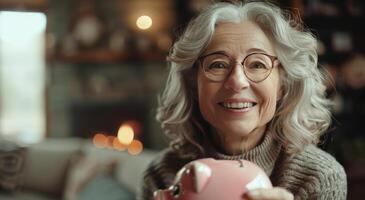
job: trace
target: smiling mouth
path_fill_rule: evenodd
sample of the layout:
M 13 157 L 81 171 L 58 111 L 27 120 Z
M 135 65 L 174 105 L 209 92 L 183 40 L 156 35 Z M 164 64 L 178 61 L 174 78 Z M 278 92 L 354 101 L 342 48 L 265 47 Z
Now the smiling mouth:
M 230 103 L 226 102 L 219 102 L 218 104 L 223 107 L 227 109 L 233 109 L 238 110 L 247 109 L 255 106 L 256 105 L 258 104 L 254 102 L 228 102 Z

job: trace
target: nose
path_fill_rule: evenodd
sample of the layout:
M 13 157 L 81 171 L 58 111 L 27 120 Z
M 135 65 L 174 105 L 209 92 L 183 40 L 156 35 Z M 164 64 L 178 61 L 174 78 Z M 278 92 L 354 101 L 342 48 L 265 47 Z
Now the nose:
M 243 67 L 240 65 L 236 65 L 228 76 L 224 83 L 224 87 L 227 89 L 232 90 L 236 92 L 238 92 L 250 86 L 250 83 L 247 78 L 243 70 Z

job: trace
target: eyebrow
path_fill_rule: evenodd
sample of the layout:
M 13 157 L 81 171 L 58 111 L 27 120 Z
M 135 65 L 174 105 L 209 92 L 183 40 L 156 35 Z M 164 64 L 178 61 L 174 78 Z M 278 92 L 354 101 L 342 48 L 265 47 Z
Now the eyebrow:
M 269 53 L 264 50 L 259 48 L 251 48 L 249 49 L 248 49 L 246 53 L 248 54 L 253 53 L 263 53 L 267 54 Z M 210 52 L 199 57 L 205 57 L 210 55 L 219 54 L 227 55 L 229 54 L 225 51 L 219 50 L 220 51 L 216 51 Z

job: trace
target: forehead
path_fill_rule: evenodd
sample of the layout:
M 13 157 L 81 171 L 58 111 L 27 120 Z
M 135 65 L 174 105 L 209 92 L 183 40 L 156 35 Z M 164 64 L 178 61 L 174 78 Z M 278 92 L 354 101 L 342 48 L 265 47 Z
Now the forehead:
M 237 52 L 245 54 L 251 49 L 260 49 L 267 53 L 273 54 L 274 50 L 273 46 L 270 40 L 266 35 L 264 31 L 255 23 L 250 21 L 246 21 L 239 23 L 220 23 L 217 25 L 213 35 L 213 37 L 205 52 L 217 51 L 227 51 L 228 53 L 232 53 L 231 51 Z

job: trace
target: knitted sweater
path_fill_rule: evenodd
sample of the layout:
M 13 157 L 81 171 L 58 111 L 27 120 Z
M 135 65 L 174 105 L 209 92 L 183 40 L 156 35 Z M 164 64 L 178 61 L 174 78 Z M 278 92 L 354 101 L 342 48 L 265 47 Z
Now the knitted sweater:
M 274 186 L 284 187 L 294 195 L 295 199 L 326 200 L 342 200 L 346 199 L 347 191 L 347 184 L 345 172 L 343 168 L 331 155 L 312 145 L 307 146 L 303 151 L 294 155 L 288 155 L 283 151 L 281 146 L 271 137 L 271 134 L 267 134 L 261 144 L 241 155 L 233 156 L 226 155 L 219 152 L 211 145 L 205 145 L 206 157 L 211 157 L 217 159 L 226 159 L 230 160 L 243 159 L 248 160 L 255 163 L 263 169 L 270 178 Z M 153 161 L 145 172 L 143 186 L 138 197 L 139 200 L 149 200 L 153 199 L 153 192 L 158 189 L 163 189 L 167 188 L 171 185 L 178 170 L 191 160 L 181 158 L 176 152 L 169 148 L 165 150 Z

